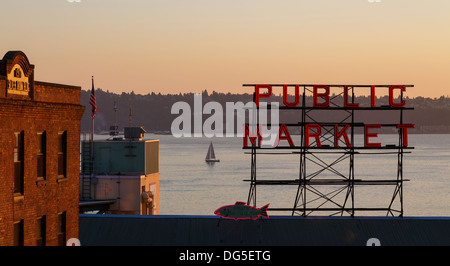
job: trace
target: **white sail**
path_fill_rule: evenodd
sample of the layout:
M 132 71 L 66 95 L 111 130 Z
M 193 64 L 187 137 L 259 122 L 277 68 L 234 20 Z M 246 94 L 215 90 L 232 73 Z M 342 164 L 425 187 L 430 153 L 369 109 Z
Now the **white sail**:
M 216 159 L 213 146 L 212 142 L 211 142 L 208 150 L 206 156 L 205 161 L 210 162 L 218 162 L 220 161 Z
M 211 142 L 209 146 L 209 148 L 206 155 L 206 159 L 205 157 L 206 160 L 215 159 L 215 156 L 213 147 L 212 142 Z

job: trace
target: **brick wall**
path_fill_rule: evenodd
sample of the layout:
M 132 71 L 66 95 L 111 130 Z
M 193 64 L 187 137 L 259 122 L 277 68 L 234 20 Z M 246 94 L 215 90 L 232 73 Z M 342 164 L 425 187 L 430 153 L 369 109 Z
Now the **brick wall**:
M 23 220 L 23 245 L 36 245 L 38 232 L 37 227 L 37 218 L 46 215 L 46 245 L 58 245 L 58 214 L 66 212 L 66 240 L 72 238 L 78 238 L 79 182 L 80 123 L 84 108 L 80 103 L 80 97 L 81 87 L 34 81 L 34 67 L 22 51 L 8 51 L 0 62 L 0 245 L 14 245 L 14 222 Z M 14 132 L 22 131 L 24 135 L 23 181 L 23 193 L 19 195 L 14 195 L 14 155 L 15 137 Z M 38 157 L 38 132 L 46 131 L 46 179 L 38 179 L 37 161 Z M 58 177 L 58 131 L 67 133 L 66 174 L 64 178 Z M 19 87 L 8 92 L 6 79 L 11 76 L 12 70 L 19 64 L 20 74 L 15 73 L 11 81 L 22 82 L 28 82 L 29 92 L 23 91 L 23 87 Z M 27 81 L 19 80 L 26 77 Z
M 42 93 L 37 97 L 46 102 L 0 98 L 0 245 L 13 245 L 14 241 L 13 222 L 24 219 L 24 245 L 36 245 L 36 233 L 37 217 L 46 215 L 46 245 L 57 245 L 57 215 L 61 212 L 66 212 L 67 218 L 66 239 L 78 237 L 78 217 L 80 130 L 80 120 L 85 108 L 79 104 L 80 89 L 68 87 L 61 92 L 67 92 L 64 97 L 58 96 L 58 90 L 53 86 L 38 85 Z M 23 197 L 14 197 L 14 175 L 13 166 L 14 145 L 15 141 L 14 132 L 24 130 L 24 190 Z M 58 180 L 57 169 L 58 131 L 67 131 L 67 178 Z M 37 181 L 37 131 L 46 131 L 46 181 Z M 52 94 L 46 96 L 44 92 L 48 92 Z M 65 103 L 56 103 L 58 101 Z
M 6 95 L 6 77 L 2 76 L 0 76 L 0 98 L 4 98 Z
M 34 84 L 34 95 L 33 100 L 37 101 L 50 102 L 55 102 L 73 104 L 80 104 L 80 92 L 81 88 L 80 87 L 64 85 L 37 81 Z

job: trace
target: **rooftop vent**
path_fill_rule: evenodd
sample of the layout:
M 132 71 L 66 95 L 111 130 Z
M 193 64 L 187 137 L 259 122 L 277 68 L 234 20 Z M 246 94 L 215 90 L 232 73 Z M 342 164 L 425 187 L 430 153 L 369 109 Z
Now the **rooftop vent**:
M 130 140 L 142 140 L 144 136 L 144 133 L 146 133 L 146 130 L 142 127 L 125 127 L 124 130 L 124 135 L 125 139 Z

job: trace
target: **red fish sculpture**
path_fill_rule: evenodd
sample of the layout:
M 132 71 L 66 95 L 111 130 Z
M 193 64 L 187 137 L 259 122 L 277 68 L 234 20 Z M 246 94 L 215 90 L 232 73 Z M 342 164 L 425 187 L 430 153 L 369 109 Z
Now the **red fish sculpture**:
M 249 219 L 255 220 L 261 217 L 265 218 L 269 218 L 267 211 L 269 204 L 266 205 L 260 208 L 255 208 L 257 207 L 247 205 L 245 202 L 241 202 L 237 201 L 234 205 L 227 205 L 218 209 L 213 213 L 223 218 L 238 220 Z

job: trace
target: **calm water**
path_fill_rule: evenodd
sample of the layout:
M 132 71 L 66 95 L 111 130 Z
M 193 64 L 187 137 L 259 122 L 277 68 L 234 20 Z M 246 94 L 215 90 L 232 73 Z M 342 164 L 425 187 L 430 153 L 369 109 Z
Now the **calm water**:
M 242 150 L 242 138 L 175 138 L 170 135 L 158 135 L 146 134 L 146 138 L 160 138 L 160 214 L 212 215 L 217 208 L 224 205 L 232 204 L 236 201 L 247 201 L 249 184 L 242 180 L 250 178 L 250 155 Z M 405 216 L 450 216 L 450 135 L 417 135 L 409 134 L 409 145 L 416 148 L 404 156 L 404 179 L 410 179 L 403 186 Z M 362 155 L 355 156 L 355 179 L 396 179 L 397 155 Z M 299 155 L 257 155 L 257 179 L 297 179 Z M 293 207 L 297 186 L 257 186 L 257 207 L 270 203 L 270 207 Z M 355 207 L 388 207 L 395 186 L 357 186 L 355 190 Z M 214 145 L 216 156 L 221 161 L 212 165 L 206 164 L 204 159 L 211 140 Z M 397 135 L 378 135 L 383 144 L 395 143 Z M 348 173 L 348 160 L 338 164 L 334 168 L 344 174 Z M 320 186 L 322 193 L 330 193 L 338 187 Z M 329 155 L 322 158 L 328 164 L 336 159 L 336 155 Z M 320 177 L 329 178 L 334 176 L 330 171 L 323 171 Z M 377 213 L 357 212 L 356 215 L 385 215 L 385 213 Z M 309 171 L 314 171 L 314 164 L 308 162 Z M 283 215 L 288 213 L 273 212 L 272 215 Z M 340 202 L 339 197 L 335 196 L 336 201 Z
M 214 210 L 224 205 L 232 204 L 237 201 L 247 202 L 249 183 L 242 181 L 250 178 L 250 156 L 242 147 L 242 138 L 175 138 L 170 135 L 160 135 L 146 134 L 146 139 L 160 139 L 160 214 L 213 215 Z M 411 180 L 403 184 L 404 216 L 450 216 L 450 135 L 419 135 L 409 134 L 409 145 L 416 148 L 404 156 L 404 179 Z M 355 179 L 396 179 L 397 155 L 362 155 L 355 155 Z M 293 179 L 298 178 L 299 155 L 257 155 L 257 179 Z M 270 203 L 270 207 L 293 207 L 297 186 L 257 186 L 257 207 Z M 388 207 L 392 197 L 394 186 L 355 186 L 355 207 Z M 205 163 L 205 155 L 212 140 L 216 155 L 220 162 L 210 165 Z M 377 140 L 384 144 L 397 144 L 397 135 L 380 134 Z M 343 174 L 348 175 L 349 161 L 346 160 L 332 167 Z M 320 192 L 331 196 L 339 186 L 319 186 Z M 328 164 L 337 159 L 336 155 L 321 155 L 321 160 Z M 333 178 L 337 177 L 329 171 L 325 171 L 320 174 L 320 178 Z M 357 212 L 356 215 L 385 215 L 385 212 Z M 308 173 L 318 169 L 313 163 L 307 162 Z M 345 191 L 332 199 L 342 204 Z M 269 211 L 269 215 L 289 215 L 290 213 Z M 313 199 L 313 193 L 306 194 L 309 200 Z M 355 141 L 362 141 L 362 136 L 356 136 Z M 331 204 L 322 207 L 336 207 Z M 312 215 L 321 215 L 316 212 Z

